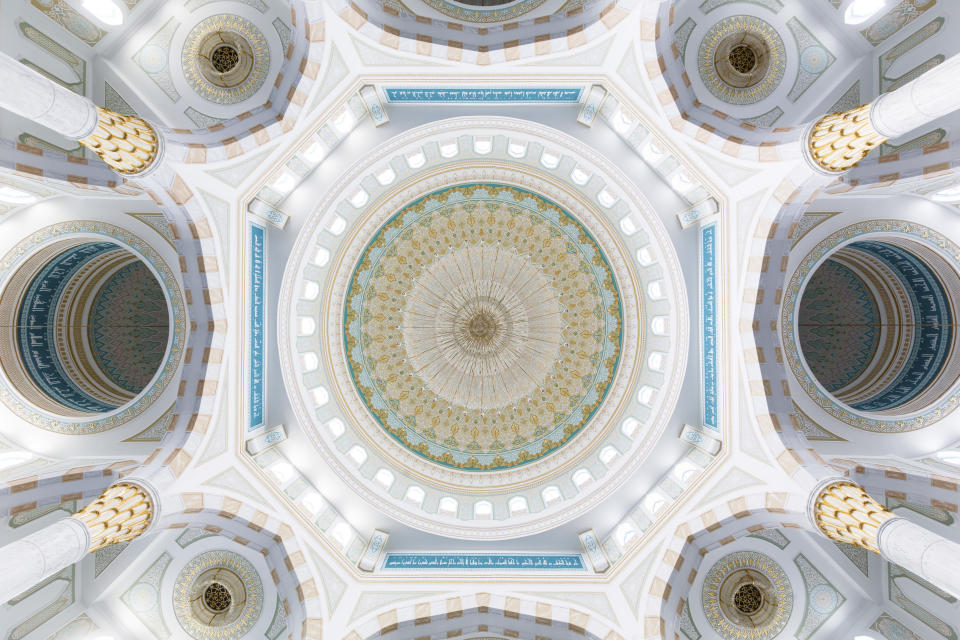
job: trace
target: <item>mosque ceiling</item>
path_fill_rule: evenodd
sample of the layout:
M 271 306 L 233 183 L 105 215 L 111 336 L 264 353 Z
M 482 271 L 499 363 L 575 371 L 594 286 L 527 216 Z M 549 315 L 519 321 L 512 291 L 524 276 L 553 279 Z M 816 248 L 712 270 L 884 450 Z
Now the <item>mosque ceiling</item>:
M 519 2 L 503 8 L 426 0 L 335 5 L 268 2 L 124 2 L 125 27 L 111 31 L 37 1 L 15 5 L 16 20 L 0 22 L 4 42 L 98 103 L 175 128 L 205 129 L 205 142 L 177 162 L 167 199 L 203 212 L 205 226 L 166 225 L 156 199 L 137 195 L 134 208 L 5 172 L 0 182 L 37 198 L 5 208 L 12 232 L 0 250 L 17 256 L 18 242 L 44 229 L 22 210 L 81 220 L 71 232 L 99 233 L 111 219 L 126 243 L 145 238 L 159 253 L 151 264 L 166 292 L 131 292 L 147 302 L 171 301 L 167 362 L 152 351 L 130 356 L 98 334 L 104 370 L 157 388 L 148 411 L 121 425 L 81 420 L 101 450 L 39 425 L 41 454 L 0 468 L 2 479 L 68 472 L 106 455 L 142 460 L 173 431 L 184 396 L 216 395 L 216 406 L 190 423 L 196 438 L 169 458 L 179 475 L 178 508 L 158 535 L 96 555 L 11 609 L 10 637 L 74 639 L 114 625 L 135 637 L 286 637 L 318 611 L 339 637 L 370 637 L 384 628 L 430 628 L 424 637 L 443 637 L 456 626 L 490 632 L 475 612 L 503 612 L 502 633 L 545 619 L 602 639 L 665 616 L 686 639 L 735 636 L 750 620 L 760 638 L 828 639 L 857 625 L 892 638 L 951 630 L 957 604 L 881 561 L 804 534 L 792 474 L 802 475 L 767 412 L 753 411 L 774 397 L 815 441 L 840 457 L 870 434 L 852 424 L 829 421 L 795 380 L 771 386 L 758 367 L 785 359 L 776 314 L 765 315 L 772 342 L 742 353 L 764 291 L 743 285 L 772 267 L 798 274 L 796 263 L 846 226 L 866 224 L 872 203 L 824 193 L 783 244 L 803 252 L 782 263 L 754 255 L 765 215 L 790 201 L 803 163 L 778 149 L 758 163 L 750 145 L 688 129 L 673 111 L 692 106 L 729 115 L 733 132 L 802 124 L 831 107 L 867 101 L 952 46 L 936 26 L 951 18 L 943 1 L 903 2 L 903 11 L 857 29 L 844 25 L 840 8 L 774 0 L 663 3 L 657 40 L 655 3 Z M 218 254 L 198 261 L 201 274 L 218 273 L 224 287 L 192 289 L 226 310 L 226 346 L 192 351 L 178 306 L 193 304 L 173 246 L 188 234 Z M 884 313 L 859 274 L 820 274 L 819 286 L 860 296 L 837 314 Z M 28 123 L 1 116 L 3 138 L 82 155 Z M 832 390 L 869 375 L 880 339 L 861 335 L 857 353 Z M 0 543 L 58 510 L 40 505 L 6 519 Z M 215 384 L 166 379 L 199 362 L 227 365 Z M 898 509 L 953 531 L 950 511 L 928 509 L 905 495 Z M 272 110 L 240 141 L 219 132 Z M 936 206 L 940 222 L 950 211 L 926 201 L 909 215 L 914 226 Z M 754 64 L 765 64 L 765 82 L 737 87 Z M 110 480 L 78 472 L 84 497 Z M 158 376 L 118 366 L 140 358 L 161 369 Z M 14 404 L 0 410 L 18 425 L 28 421 Z M 536 41 L 540 29 L 570 31 L 567 37 Z M 0 461 L 18 448 L 4 430 Z M 669 59 L 661 79 L 650 47 Z M 948 429 L 942 421 L 929 428 L 945 446 Z M 478 45 L 488 28 L 505 46 Z M 524 22 L 517 43 L 503 21 Z M 767 303 L 779 307 L 785 292 L 769 290 Z M 848 359 L 820 344 L 823 359 Z

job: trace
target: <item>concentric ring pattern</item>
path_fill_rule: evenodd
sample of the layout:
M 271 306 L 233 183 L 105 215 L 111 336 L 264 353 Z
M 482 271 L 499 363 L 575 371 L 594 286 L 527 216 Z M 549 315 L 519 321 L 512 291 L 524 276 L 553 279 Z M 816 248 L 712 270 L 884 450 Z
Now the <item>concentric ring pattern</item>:
M 585 228 L 568 212 L 534 192 L 506 185 L 473 183 L 437 190 L 403 208 L 380 229 L 361 257 L 352 279 L 345 308 L 344 337 L 354 382 L 369 411 L 392 437 L 420 456 L 448 466 L 470 470 L 502 469 L 536 460 L 563 445 L 580 431 L 606 396 L 619 360 L 622 322 L 619 290 L 605 256 Z

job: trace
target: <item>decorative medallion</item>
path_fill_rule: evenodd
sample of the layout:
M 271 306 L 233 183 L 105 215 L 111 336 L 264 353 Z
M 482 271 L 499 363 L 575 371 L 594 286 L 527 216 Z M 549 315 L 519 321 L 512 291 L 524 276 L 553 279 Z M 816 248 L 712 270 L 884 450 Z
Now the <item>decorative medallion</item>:
M 7 319 L 9 346 L 0 345 L 0 352 L 9 351 L 3 358 L 3 374 L 0 378 L 0 401 L 31 425 L 64 434 L 90 434 L 118 427 L 141 414 L 157 400 L 177 372 L 186 339 L 186 307 L 174 272 L 148 243 L 120 227 L 95 221 L 77 221 L 44 227 L 16 245 L 0 261 L 0 282 L 4 283 L 0 303 L 0 315 Z M 45 351 L 31 349 L 29 336 L 12 329 L 25 323 L 16 321 L 24 294 L 35 288 L 42 293 L 44 282 L 53 283 L 60 271 L 44 268 L 62 261 L 79 275 L 56 287 L 64 292 L 56 304 L 56 317 L 65 319 L 70 327 L 69 315 L 84 312 L 89 316 L 71 323 L 75 326 L 87 325 L 72 337 L 56 330 L 47 335 Z M 117 296 L 137 298 L 137 308 L 120 308 L 112 302 Z M 57 377 L 41 374 L 56 359 Z M 75 288 L 79 278 L 90 285 Z M 84 346 L 80 350 L 69 346 L 80 341 Z
M 450 0 L 423 0 L 425 4 L 445 15 L 456 20 L 471 23 L 489 23 L 502 22 L 515 19 L 541 6 L 546 0 L 521 0 L 517 2 L 510 0 L 501 1 L 465 0 L 458 2 Z
M 607 394 L 619 361 L 622 324 L 620 294 L 604 254 L 586 229 L 568 212 L 531 191 L 498 184 L 470 184 L 438 190 L 406 206 L 383 225 L 364 251 L 352 278 L 346 300 L 344 339 L 354 381 L 368 411 L 391 436 L 420 456 L 444 465 L 474 471 L 507 468 L 536 460 L 567 443 L 588 422 Z
M 726 640 L 769 640 L 776 637 L 783 629 L 790 617 L 793 606 L 793 592 L 785 572 L 776 562 L 766 555 L 756 552 L 742 551 L 725 556 L 710 568 L 702 586 L 702 603 L 705 617 L 716 632 Z
M 185 77 L 192 89 L 205 99 L 220 104 L 234 104 L 250 98 L 263 86 L 270 64 L 270 55 L 267 42 L 261 31 L 250 21 L 233 14 L 218 14 L 205 19 L 198 24 L 188 33 L 182 49 L 181 62 Z
M 197 640 L 234 640 L 245 635 L 258 620 L 262 610 L 264 594 L 261 581 L 254 566 L 244 557 L 229 551 L 214 550 L 202 553 L 191 560 L 179 573 L 174 584 L 174 609 L 176 617 L 184 631 Z
M 698 65 L 700 77 L 713 95 L 727 103 L 741 105 L 756 103 L 770 96 L 783 80 L 786 66 L 786 54 L 782 38 L 768 22 L 752 16 L 733 16 L 721 20 L 708 31 L 701 43 L 698 55 Z
M 960 247 L 929 227 L 899 220 L 874 220 L 853 225 L 831 234 L 802 259 L 785 289 L 781 317 L 781 334 L 786 360 L 801 387 L 815 404 L 832 416 L 855 428 L 877 432 L 903 432 L 924 428 L 948 415 L 960 402 L 956 376 L 939 375 L 955 367 L 952 318 L 957 313 L 947 293 L 960 285 Z M 834 357 L 837 332 L 847 340 L 847 368 L 826 374 L 823 364 Z M 841 306 L 826 307 L 823 296 L 827 288 L 850 295 Z M 849 327 L 824 325 L 869 324 L 878 317 L 877 327 Z M 864 238 L 858 236 L 879 233 L 884 236 Z M 931 318 L 918 326 L 916 318 Z M 836 269 L 841 260 L 844 271 Z M 855 279 L 851 268 L 858 269 Z

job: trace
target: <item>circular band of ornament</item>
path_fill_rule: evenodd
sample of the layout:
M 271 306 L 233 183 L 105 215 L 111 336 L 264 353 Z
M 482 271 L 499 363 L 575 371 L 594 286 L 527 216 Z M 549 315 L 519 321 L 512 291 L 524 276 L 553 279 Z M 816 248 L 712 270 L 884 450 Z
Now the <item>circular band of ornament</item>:
M 620 295 L 609 263 L 590 233 L 567 211 L 532 191 L 502 184 L 474 183 L 437 190 L 405 206 L 381 227 L 362 254 L 347 293 L 344 322 L 346 350 L 354 383 L 372 417 L 404 446 L 432 462 L 473 471 L 500 469 L 533 462 L 564 445 L 579 433 L 605 399 L 619 361 L 622 324 Z
M 778 636 L 788 622 L 793 609 L 793 592 L 785 571 L 772 559 L 764 554 L 748 551 L 739 551 L 723 557 L 712 566 L 706 576 L 702 588 L 702 604 L 704 614 L 712 628 L 725 640 L 770 640 Z
M 688 330 L 683 283 L 669 236 L 637 187 L 596 151 L 549 127 L 515 119 L 475 117 L 433 123 L 409 131 L 373 150 L 329 190 L 302 228 L 288 262 L 280 294 L 278 327 L 282 373 L 294 410 L 316 450 L 347 484 L 377 509 L 409 525 L 448 536 L 476 539 L 509 538 L 555 527 L 597 505 L 633 473 L 662 434 L 682 380 Z M 536 282 L 588 282 L 613 281 L 620 298 L 621 337 L 602 331 L 599 336 L 610 353 L 619 341 L 619 360 L 603 401 L 567 443 L 524 463 L 477 471 L 432 460 L 423 453 L 444 456 L 440 446 L 452 446 L 451 459 L 470 463 L 473 433 L 452 432 L 456 422 L 443 414 L 436 425 L 392 420 L 390 413 L 408 416 L 402 393 L 429 393 L 443 403 L 459 403 L 460 411 L 484 412 L 489 424 L 512 403 L 522 403 L 534 387 L 554 384 L 556 354 L 564 353 L 564 336 L 550 318 L 562 317 L 570 298 L 539 286 L 517 292 L 503 275 L 507 273 Z M 550 273 L 551 265 L 532 250 L 485 241 L 434 249 L 430 243 L 381 231 L 402 210 L 428 234 L 501 233 L 522 228 L 541 242 L 565 237 L 543 217 L 573 211 L 580 226 L 565 274 Z M 397 349 L 367 363 L 365 354 L 347 347 L 345 336 L 378 346 L 354 325 L 344 327 L 347 294 L 372 287 L 396 303 L 363 318 Z M 518 336 L 533 332 L 544 338 L 540 360 L 509 388 L 485 383 L 494 367 L 512 366 Z M 505 419 L 496 434 L 477 432 L 477 446 L 486 447 L 484 465 L 496 459 L 495 446 L 523 448 L 517 437 L 540 438 L 534 425 L 523 425 L 516 434 Z M 364 255 L 391 260 L 414 260 L 429 249 L 430 261 L 413 271 L 369 272 L 378 282 L 357 278 Z M 398 366 L 399 358 L 420 363 L 421 371 L 402 382 L 400 373 L 359 380 L 370 393 L 363 396 L 355 383 L 356 371 Z M 551 482 L 566 486 L 577 469 L 601 465 L 605 472 L 545 503 L 538 492 Z M 466 222 L 465 205 L 474 206 L 474 222 L 461 228 L 434 227 L 424 213 L 449 207 Z M 596 192 L 569 180 L 572 163 L 602 182 L 613 203 L 601 204 Z M 444 385 L 442 369 L 472 374 L 480 386 L 466 390 Z M 418 449 L 385 432 L 381 419 L 422 439 Z M 528 496 L 529 511 L 506 516 L 508 499 L 519 494 Z M 585 325 L 604 327 L 618 316 L 605 305 Z M 470 294 L 437 302 L 431 292 L 438 284 Z M 437 339 L 448 357 L 436 363 L 419 353 Z M 607 372 L 591 353 L 589 358 L 602 396 Z M 405 249 L 390 256 L 370 243 L 377 237 Z M 439 512 L 438 501 L 446 495 L 460 501 L 457 512 Z M 341 453 L 360 447 L 367 461 L 358 467 Z M 471 503 L 483 499 L 492 507 L 491 517 L 476 516 Z M 631 438 L 618 428 L 625 419 L 644 425 Z M 389 469 L 392 480 L 389 493 L 374 476 L 378 469 Z M 483 277 L 463 278 L 458 272 L 480 262 Z M 607 444 L 622 454 L 603 464 L 597 458 Z M 416 486 L 424 499 L 416 502 L 400 497 Z M 383 403 L 379 388 L 394 396 L 394 403 Z M 473 291 L 469 282 L 484 281 L 486 290 Z M 356 207 L 358 189 L 364 191 L 364 204 Z M 581 258 L 590 250 L 595 254 L 587 266 Z M 481 138 L 490 150 L 475 151 Z M 433 300 L 434 308 L 426 312 L 422 302 Z M 406 296 L 391 286 L 402 281 Z M 604 292 L 600 284 L 585 300 Z M 496 224 L 484 228 L 491 213 Z
M 800 386 L 817 406 L 833 417 L 855 428 L 873 432 L 901 433 L 925 428 L 942 419 L 955 410 L 960 402 L 960 380 L 956 380 L 956 371 L 945 371 L 955 378 L 941 374 L 930 388 L 943 390 L 938 399 L 922 409 L 911 414 L 885 417 L 881 414 L 858 411 L 836 400 L 813 375 L 800 350 L 798 319 L 801 295 L 809 280 L 829 256 L 842 246 L 860 241 L 903 238 L 929 249 L 955 273 L 950 276 L 955 280 L 960 270 L 960 247 L 940 233 L 928 227 L 911 222 L 889 219 L 879 219 L 847 226 L 831 234 L 819 243 L 800 261 L 785 289 L 780 320 L 781 340 L 788 365 Z M 955 368 L 948 364 L 947 369 Z
M 181 52 L 181 63 L 185 78 L 192 89 L 204 99 L 219 104 L 234 104 L 250 98 L 263 86 L 270 66 L 270 53 L 266 39 L 261 31 L 250 21 L 234 14 L 218 14 L 202 20 L 188 33 Z
M 775 29 L 764 20 L 751 16 L 732 16 L 722 20 L 709 29 L 701 42 L 698 53 L 698 69 L 700 77 L 710 92 L 719 99 L 729 104 L 744 105 L 756 103 L 770 96 L 782 81 L 786 68 L 786 50 L 782 39 Z
M 145 241 L 120 227 L 97 221 L 75 221 L 48 226 L 37 231 L 13 247 L 0 261 L 0 281 L 2 288 L 3 313 L 7 313 L 7 292 L 15 294 L 8 297 L 12 300 L 19 300 L 21 289 L 32 274 L 23 273 L 23 268 L 40 252 L 49 251 L 52 246 L 64 241 L 87 242 L 110 242 L 128 251 L 141 260 L 161 285 L 170 314 L 169 340 L 161 363 L 148 386 L 129 402 L 112 411 L 92 414 L 92 419 L 79 415 L 68 417 L 41 407 L 27 399 L 10 380 L 13 372 L 0 367 L 0 399 L 8 408 L 30 424 L 53 432 L 71 435 L 100 433 L 120 426 L 142 414 L 160 397 L 178 371 L 187 335 L 186 305 L 174 273 L 158 252 Z M 0 343 L 1 361 L 13 362 L 16 357 L 14 344 Z
M 250 630 L 260 617 L 264 598 L 263 586 L 255 567 L 244 557 L 233 552 L 222 550 L 212 550 L 200 554 L 189 561 L 176 577 L 173 589 L 173 601 L 176 618 L 186 633 L 196 640 L 235 640 L 242 637 Z

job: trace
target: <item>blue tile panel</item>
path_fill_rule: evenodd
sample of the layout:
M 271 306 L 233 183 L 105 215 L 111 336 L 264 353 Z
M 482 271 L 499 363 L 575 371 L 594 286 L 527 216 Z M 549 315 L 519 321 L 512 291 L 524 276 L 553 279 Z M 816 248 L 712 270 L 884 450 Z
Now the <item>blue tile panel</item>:
M 563 88 L 530 88 L 508 87 L 453 88 L 413 87 L 391 88 L 384 88 L 388 103 L 544 103 L 567 104 L 580 102 L 583 87 Z
M 703 363 L 702 368 L 703 425 L 719 431 L 718 418 L 717 338 L 717 291 L 716 268 L 716 222 L 700 228 L 701 244 L 701 316 L 702 326 L 701 347 Z
M 47 263 L 27 286 L 18 314 L 17 341 L 19 353 L 29 376 L 40 389 L 52 399 L 69 408 L 88 413 L 108 412 L 118 408 L 89 395 L 71 379 L 58 355 L 56 334 L 57 314 L 60 299 L 79 271 L 93 259 L 107 252 L 119 250 L 118 245 L 108 242 L 94 242 L 76 246 L 56 256 Z
M 585 571 L 582 557 L 578 554 L 503 554 L 481 553 L 387 553 L 382 569 L 447 570 L 516 570 L 539 571 L 550 570 Z
M 952 330 L 952 316 L 947 296 L 942 284 L 932 270 L 921 260 L 910 252 L 888 243 L 872 241 L 852 242 L 849 247 L 866 253 L 884 262 L 901 280 L 910 298 L 910 303 L 913 307 L 917 336 L 914 341 L 906 364 L 889 385 L 863 402 L 851 405 L 855 409 L 862 411 L 881 411 L 903 405 L 922 393 L 939 375 L 950 353 Z
M 265 229 L 258 225 L 250 225 L 250 353 L 249 408 L 250 419 L 248 429 L 252 430 L 264 425 L 264 391 L 265 329 L 265 301 L 264 297 L 265 279 Z

